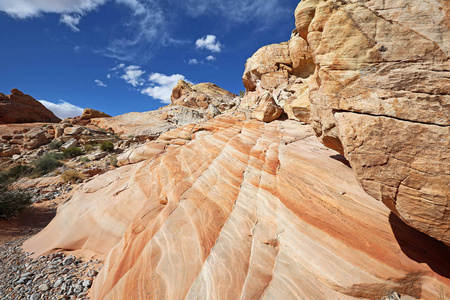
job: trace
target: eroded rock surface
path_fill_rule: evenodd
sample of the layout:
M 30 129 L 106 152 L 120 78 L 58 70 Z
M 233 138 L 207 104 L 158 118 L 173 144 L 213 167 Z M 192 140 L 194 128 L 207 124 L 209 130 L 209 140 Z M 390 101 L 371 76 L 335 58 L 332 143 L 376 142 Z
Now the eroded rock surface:
M 235 98 L 238 96 L 227 91 L 212 83 L 202 83 L 195 85 L 186 82 L 182 80 L 180 80 L 173 90 L 171 97 L 172 105 L 179 106 L 183 106 L 195 109 L 200 109 L 208 111 L 207 116 L 211 118 L 229 109 L 233 108 L 236 104 Z
M 403 298 L 439 299 L 439 292 L 435 286 L 449 290 L 449 247 L 406 226 L 380 202 L 367 195 L 353 176 L 353 172 L 336 152 L 321 146 L 310 127 L 294 121 L 272 122 L 245 121 L 245 116 L 218 116 L 204 125 L 190 125 L 167 132 L 157 140 L 145 145 L 147 157 L 100 176 L 81 186 L 70 201 L 61 206 L 56 217 L 47 228 L 24 245 L 26 251 L 34 251 L 39 255 L 62 249 L 90 251 L 107 256 L 104 267 L 95 281 L 90 296 L 94 299 L 206 299 L 302 299 L 380 299 L 391 290 L 399 292 Z
M 56 122 L 62 121 L 57 117 L 54 114 L 38 101 L 29 95 L 27 95 L 17 89 L 13 89 L 10 95 L 5 95 L 0 92 L 0 124 L 24 123 L 43 122 L 58 123 Z
M 450 1 L 436 0 L 421 2 L 410 0 L 336 1 L 305 0 L 298 5 L 295 13 L 298 36 L 309 48 L 316 67 L 315 73 L 309 81 L 311 112 L 311 123 L 323 144 L 338 151 L 347 157 L 364 189 L 372 196 L 382 201 L 407 224 L 429 235 L 450 245 L 450 59 Z

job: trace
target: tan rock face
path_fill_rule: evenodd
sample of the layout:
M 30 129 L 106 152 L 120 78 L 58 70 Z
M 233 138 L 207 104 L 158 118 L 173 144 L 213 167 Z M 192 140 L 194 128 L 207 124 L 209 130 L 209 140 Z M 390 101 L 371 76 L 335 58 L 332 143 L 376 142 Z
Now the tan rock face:
M 172 105 L 188 107 L 190 108 L 207 110 L 211 106 L 216 108 L 219 113 L 221 113 L 235 106 L 235 99 L 237 95 L 227 91 L 212 83 L 202 83 L 195 85 L 193 85 L 182 80 L 181 79 L 173 90 L 171 97 Z M 212 113 L 211 118 L 216 116 Z
M 42 122 L 58 123 L 56 122 L 62 121 L 43 105 L 32 97 L 23 93 L 17 89 L 13 89 L 10 95 L 0 95 L 0 124 L 27 123 Z
M 433 286 L 442 286 L 445 292 L 450 289 L 448 247 L 405 225 L 380 202 L 367 195 L 353 176 L 353 170 L 342 163 L 336 152 L 321 146 L 310 127 L 293 121 L 271 122 L 245 121 L 245 116 L 223 115 L 201 125 L 190 125 L 167 132 L 156 141 L 146 144 L 138 163 L 127 165 L 102 175 L 81 186 L 70 201 L 60 208 L 56 217 L 45 230 L 25 243 L 24 251 L 35 251 L 37 255 L 58 249 L 85 250 L 108 255 L 104 267 L 95 281 L 90 296 L 94 299 L 246 299 L 380 299 L 391 290 L 397 290 L 403 298 L 438 299 L 439 291 Z M 162 143 L 167 143 L 165 149 L 160 148 Z
M 291 119 L 309 123 L 309 77 L 315 72 L 315 65 L 313 61 L 311 52 L 306 41 L 299 36 L 295 29 L 289 42 L 285 43 L 269 45 L 261 48 L 250 58 L 247 61 L 243 77 L 243 82 L 248 94 L 242 99 L 241 106 L 241 111 L 245 111 L 246 108 L 252 107 L 255 102 L 262 102 L 268 98 L 263 96 L 265 92 L 270 92 L 275 102 L 287 115 Z M 270 101 L 265 104 L 272 106 Z
M 420 2 L 409 0 L 339 1 L 303 0 L 296 9 L 296 29 L 312 51 L 312 56 L 316 66 L 315 74 L 310 80 L 311 123 L 316 133 L 325 145 L 346 155 L 355 171 L 360 182 L 369 194 L 384 202 L 408 224 L 425 233 L 450 245 L 449 223 L 450 219 L 450 168 L 450 128 L 450 38 L 449 19 L 450 1 L 441 0 Z

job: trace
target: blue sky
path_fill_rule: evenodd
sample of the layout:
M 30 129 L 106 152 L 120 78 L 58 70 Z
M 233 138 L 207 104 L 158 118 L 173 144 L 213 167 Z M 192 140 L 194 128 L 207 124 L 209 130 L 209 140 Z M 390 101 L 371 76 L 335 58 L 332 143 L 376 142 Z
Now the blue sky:
M 265 45 L 287 41 L 294 26 L 294 12 L 299 0 L 89 0 L 0 0 L 0 37 L 2 44 L 0 51 L 0 92 L 7 94 L 15 87 L 41 101 L 61 117 L 79 114 L 81 108 L 93 108 L 114 115 L 135 111 L 145 111 L 154 110 L 169 103 L 171 88 L 181 78 L 193 83 L 212 82 L 234 93 L 244 90 L 241 79 L 245 62 L 256 50 Z

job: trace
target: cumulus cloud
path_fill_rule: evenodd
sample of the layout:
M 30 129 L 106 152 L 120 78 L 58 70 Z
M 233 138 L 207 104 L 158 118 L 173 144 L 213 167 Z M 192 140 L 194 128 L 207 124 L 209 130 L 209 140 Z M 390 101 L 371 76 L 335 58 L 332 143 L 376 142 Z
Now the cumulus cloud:
M 132 65 L 126 66 L 123 62 L 110 70 L 115 71 L 113 75 L 117 76 L 122 79 L 126 82 L 130 84 L 134 87 L 141 86 L 143 85 L 145 81 L 142 75 L 145 74 L 145 71 L 141 70 L 141 67 L 136 65 Z M 112 75 L 108 74 L 108 78 L 112 77 L 110 76 Z
M 217 39 L 218 38 L 214 35 L 208 35 L 204 37 L 199 39 L 198 38 L 195 44 L 197 48 L 211 50 L 209 51 L 216 52 L 221 52 L 223 46 L 222 45 Z
M 0 0 L 0 10 L 15 18 L 24 18 L 37 16 L 43 13 L 58 13 L 62 14 L 75 13 L 81 14 L 92 10 L 103 4 L 109 0 L 60 0 L 56 1 L 42 0 Z
M 97 85 L 101 87 L 107 87 L 107 85 L 100 80 L 96 79 L 97 80 L 94 80 Z
M 60 100 L 59 103 L 54 103 L 44 100 L 39 100 L 46 108 L 50 110 L 58 117 L 62 119 L 70 117 L 74 117 L 79 116 L 83 113 L 83 108 L 74 105 L 67 102 L 63 100 Z
M 188 64 L 193 65 L 195 65 L 199 63 L 197 59 L 190 59 L 188 62 Z
M 217 59 L 213 56 L 211 55 L 210 55 L 206 57 L 207 62 L 208 61 L 213 61 Z
M 72 29 L 73 31 L 78 32 L 81 30 L 78 28 L 77 27 L 81 19 L 81 16 L 79 15 L 73 15 L 65 14 L 60 16 L 60 23 L 62 23 L 66 25 Z
M 175 74 L 168 76 L 164 74 L 158 73 L 153 73 L 148 77 L 149 86 L 141 90 L 141 93 L 152 97 L 159 100 L 163 103 L 167 103 L 167 104 L 171 103 L 171 97 L 172 91 L 175 86 L 180 79 L 186 80 L 185 76 L 179 74 Z

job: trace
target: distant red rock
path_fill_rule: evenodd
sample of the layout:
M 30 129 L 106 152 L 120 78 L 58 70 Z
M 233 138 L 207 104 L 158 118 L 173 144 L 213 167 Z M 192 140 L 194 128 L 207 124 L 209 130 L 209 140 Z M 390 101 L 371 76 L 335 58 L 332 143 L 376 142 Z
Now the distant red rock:
M 62 121 L 43 105 L 32 97 L 23 93 L 17 89 L 12 89 L 11 94 L 7 95 L 0 93 L 0 124 L 26 123 L 43 122 L 57 123 Z

